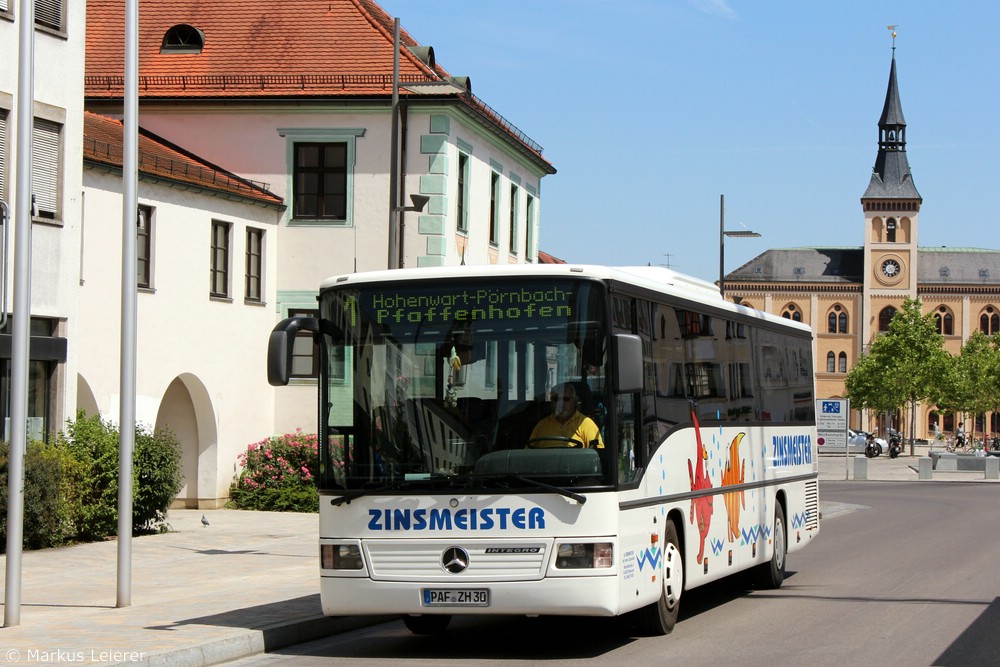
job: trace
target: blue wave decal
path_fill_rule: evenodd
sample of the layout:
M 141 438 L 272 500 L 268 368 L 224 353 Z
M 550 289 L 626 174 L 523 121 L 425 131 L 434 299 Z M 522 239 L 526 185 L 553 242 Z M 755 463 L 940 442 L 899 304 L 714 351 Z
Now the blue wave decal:
M 640 571 L 644 570 L 647 564 L 654 569 L 657 569 L 660 559 L 661 553 L 662 553 L 659 547 L 651 547 L 653 548 L 641 550 L 637 557 L 637 563 Z

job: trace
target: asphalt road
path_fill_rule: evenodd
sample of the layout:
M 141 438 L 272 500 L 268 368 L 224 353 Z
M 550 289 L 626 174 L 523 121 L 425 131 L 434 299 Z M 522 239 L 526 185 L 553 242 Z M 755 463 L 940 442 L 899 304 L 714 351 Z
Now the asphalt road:
M 820 493 L 826 508 L 820 536 L 808 549 L 791 556 L 784 586 L 776 591 L 749 591 L 728 582 L 685 593 L 680 620 L 672 636 L 657 638 L 631 637 L 611 619 L 569 618 L 457 618 L 441 637 L 413 637 L 398 620 L 235 663 L 241 665 L 440 665 L 574 665 L 629 666 L 653 664 L 713 665 L 880 665 L 941 665 L 945 666 L 997 664 L 1000 649 L 997 632 L 1000 627 L 1000 487 L 992 484 L 916 482 L 823 482 Z

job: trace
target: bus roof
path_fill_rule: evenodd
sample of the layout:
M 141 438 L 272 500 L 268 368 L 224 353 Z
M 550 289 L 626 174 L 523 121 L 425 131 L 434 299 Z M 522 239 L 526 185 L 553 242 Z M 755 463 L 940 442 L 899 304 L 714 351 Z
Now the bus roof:
M 782 325 L 788 325 L 807 331 L 812 331 L 807 325 L 722 299 L 718 287 L 714 284 L 664 267 L 652 266 L 615 267 L 580 264 L 507 264 L 503 265 L 483 265 L 409 268 L 353 273 L 330 277 L 322 282 L 321 290 L 347 285 L 439 279 L 558 277 L 585 277 L 605 281 L 615 281 L 697 302 Z

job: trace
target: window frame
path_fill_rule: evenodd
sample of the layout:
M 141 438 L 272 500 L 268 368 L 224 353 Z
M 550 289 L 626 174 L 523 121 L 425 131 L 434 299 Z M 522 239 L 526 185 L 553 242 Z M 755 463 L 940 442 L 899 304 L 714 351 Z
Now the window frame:
M 526 195 L 525 216 L 525 224 L 526 228 L 525 241 L 525 257 L 526 261 L 534 261 L 536 258 L 533 253 L 534 237 L 534 223 L 533 219 L 535 214 L 536 198 L 534 194 L 529 190 Z
M 62 0 L 35 0 L 34 15 L 35 26 L 60 33 L 65 33 L 65 23 L 66 19 L 65 4 Z M 53 19 L 48 21 L 40 20 L 40 13 L 43 19 Z
M 138 288 L 152 289 L 153 263 L 152 243 L 153 239 L 154 215 L 155 210 L 152 206 L 139 204 L 137 209 L 136 230 L 136 283 Z M 142 224 L 145 219 L 146 225 Z
M 320 347 L 316 336 L 311 331 L 301 330 L 296 333 L 292 346 L 291 355 L 292 359 L 289 367 L 289 379 L 318 381 L 320 365 Z M 310 308 L 290 307 L 287 312 L 287 317 L 294 317 L 298 316 L 319 318 L 320 312 L 318 307 Z M 296 360 L 303 360 L 311 355 L 311 371 L 307 373 L 296 372 Z M 306 354 L 302 352 L 303 345 L 299 343 L 307 339 L 311 344 L 311 354 Z
M 264 254 L 266 234 L 266 230 L 258 227 L 247 226 L 245 232 L 245 250 L 244 301 L 252 303 L 264 303 L 263 295 L 264 279 L 263 271 L 264 267 Z
M 284 221 L 289 226 L 348 227 L 354 227 L 354 187 L 357 156 L 357 139 L 365 137 L 367 128 L 277 128 L 277 132 L 286 142 L 286 185 L 291 203 L 284 212 Z M 296 144 L 329 144 L 341 143 L 346 146 L 345 165 L 345 215 L 344 219 L 332 218 L 296 217 Z
M 489 218 L 488 223 L 489 234 L 488 238 L 490 246 L 496 247 L 499 246 L 499 222 L 501 190 L 501 174 L 494 170 L 491 170 L 489 201 Z
M 456 199 L 456 231 L 464 233 L 468 233 L 468 209 L 470 178 L 470 154 L 460 150 L 458 154 L 457 186 Z
M 509 253 L 514 256 L 518 255 L 517 235 L 518 231 L 517 223 L 519 196 L 520 189 L 518 184 L 511 182 L 509 192 L 510 196 L 509 209 Z
M 231 300 L 231 288 L 230 281 L 231 277 L 232 223 L 213 219 L 211 223 L 210 256 L 210 297 L 214 299 Z M 222 292 L 218 288 L 221 282 Z M 222 238 L 218 237 L 221 230 Z
M 32 134 L 32 180 L 33 220 L 58 224 L 62 219 L 61 193 L 63 152 L 62 144 L 64 123 L 35 115 L 33 119 Z
M 9 153 L 7 146 L 7 136 L 8 120 L 10 116 L 10 109 L 0 107 L 0 199 L 7 200 L 6 193 L 6 189 L 8 181 L 7 174 L 7 157 Z
M 879 311 L 878 318 L 878 332 L 887 332 L 892 319 L 898 311 L 894 306 L 887 306 Z

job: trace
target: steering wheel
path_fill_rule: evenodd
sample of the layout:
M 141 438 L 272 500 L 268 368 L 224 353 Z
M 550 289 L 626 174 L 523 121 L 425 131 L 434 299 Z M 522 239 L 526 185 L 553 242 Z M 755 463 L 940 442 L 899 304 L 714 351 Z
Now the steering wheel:
M 572 447 L 577 446 L 583 448 L 587 447 L 584 443 L 574 438 L 558 436 L 546 436 L 540 437 L 531 438 L 527 441 L 526 446 L 528 448 L 540 448 L 533 446 L 533 443 L 548 441 L 557 441 L 565 444 L 559 446 Z

